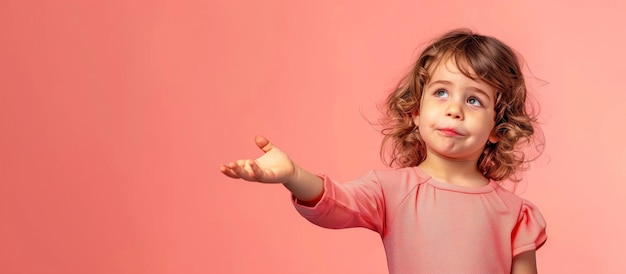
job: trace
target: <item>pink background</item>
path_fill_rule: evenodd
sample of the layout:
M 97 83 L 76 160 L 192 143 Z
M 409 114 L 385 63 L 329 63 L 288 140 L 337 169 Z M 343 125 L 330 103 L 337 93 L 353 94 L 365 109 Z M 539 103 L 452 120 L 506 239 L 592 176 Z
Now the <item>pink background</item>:
M 565 1 L 555 5 L 541 0 L 523 1 L 351 1 L 116 1 L 2 1 L 0 10 L 0 273 L 386 273 L 383 247 L 377 235 L 364 229 L 328 230 L 316 227 L 297 215 L 284 188 L 227 179 L 218 172 L 219 163 L 260 155 L 253 142 L 255 134 L 264 134 L 312 171 L 324 171 L 339 179 L 351 179 L 373 168 L 383 168 L 377 153 L 381 137 L 366 121 L 379 118 L 375 107 L 405 71 L 425 42 L 446 30 L 464 26 L 500 38 L 523 54 L 535 78 L 529 75 L 529 85 L 541 106 L 541 119 L 547 143 L 545 152 L 528 173 L 520 194 L 538 205 L 548 222 L 549 242 L 537 253 L 541 273 L 625 273 L 622 248 L 626 245 L 624 215 L 626 192 L 626 147 L 623 140 L 626 114 L 624 84 L 626 5 L 623 1 Z

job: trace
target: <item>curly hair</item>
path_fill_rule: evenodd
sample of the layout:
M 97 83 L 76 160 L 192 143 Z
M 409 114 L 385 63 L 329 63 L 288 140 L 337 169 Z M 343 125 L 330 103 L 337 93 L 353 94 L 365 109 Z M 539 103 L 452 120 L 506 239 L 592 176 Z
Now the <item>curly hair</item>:
M 441 62 L 453 58 L 459 70 L 466 76 L 474 80 L 482 80 L 496 89 L 495 116 L 495 126 L 491 134 L 499 141 L 495 143 L 487 142 L 483 153 L 477 161 L 478 170 L 487 178 L 497 181 L 507 179 L 519 181 L 514 175 L 525 166 L 525 155 L 520 147 L 521 141 L 530 142 L 535 130 L 536 117 L 526 109 L 527 91 L 519 60 L 511 48 L 494 37 L 480 35 L 466 29 L 457 29 L 446 33 L 425 48 L 408 74 L 402 78 L 396 88 L 387 98 L 385 106 L 385 117 L 382 121 L 384 126 L 381 132 L 384 136 L 381 148 L 381 156 L 384 162 L 390 166 L 408 167 L 420 165 L 426 158 L 426 147 L 416 128 L 413 118 L 420 108 L 420 102 L 424 86 L 429 82 L 430 77 L 429 72 Z

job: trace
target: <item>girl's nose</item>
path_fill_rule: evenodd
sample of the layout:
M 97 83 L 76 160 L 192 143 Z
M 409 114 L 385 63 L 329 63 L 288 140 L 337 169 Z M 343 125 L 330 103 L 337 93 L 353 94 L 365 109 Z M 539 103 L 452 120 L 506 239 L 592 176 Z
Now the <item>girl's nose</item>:
M 450 117 L 454 119 L 458 119 L 463 120 L 464 117 L 463 114 L 462 108 L 458 103 L 450 101 L 446 109 L 446 116 Z

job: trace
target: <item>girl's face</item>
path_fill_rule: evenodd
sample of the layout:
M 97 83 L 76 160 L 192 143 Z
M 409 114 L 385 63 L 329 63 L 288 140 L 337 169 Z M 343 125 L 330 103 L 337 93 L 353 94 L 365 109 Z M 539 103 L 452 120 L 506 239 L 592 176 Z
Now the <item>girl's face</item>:
M 495 103 L 496 89 L 482 81 L 476 81 L 464 75 L 458 68 L 453 58 L 448 58 L 429 70 L 431 75 L 430 81 L 424 85 L 419 112 L 414 117 L 414 122 L 419 128 L 419 133 L 427 148 L 427 157 L 438 157 L 449 160 L 462 161 L 477 161 L 483 151 L 487 141 L 494 142 L 498 141 L 490 135 L 495 125 Z

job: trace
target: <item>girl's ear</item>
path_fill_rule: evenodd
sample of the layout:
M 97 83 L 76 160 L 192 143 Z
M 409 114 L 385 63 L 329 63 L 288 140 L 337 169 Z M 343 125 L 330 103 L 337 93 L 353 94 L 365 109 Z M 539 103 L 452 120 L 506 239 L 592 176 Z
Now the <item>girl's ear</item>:
M 415 126 L 419 126 L 419 114 L 418 110 L 414 110 L 412 113 L 413 121 L 415 125 Z
M 495 130 L 493 131 L 492 131 L 488 139 L 489 142 L 494 144 L 498 142 L 499 141 L 497 137 L 496 138 L 496 134 Z

